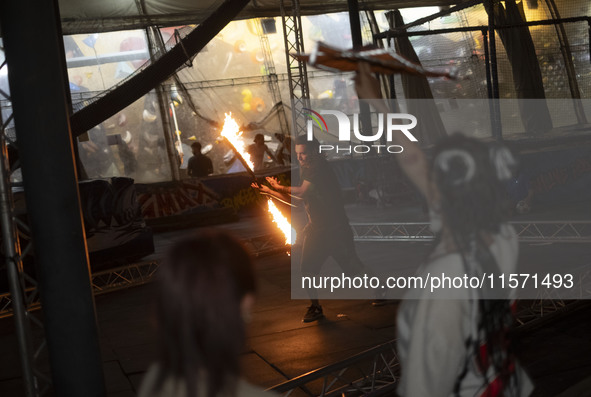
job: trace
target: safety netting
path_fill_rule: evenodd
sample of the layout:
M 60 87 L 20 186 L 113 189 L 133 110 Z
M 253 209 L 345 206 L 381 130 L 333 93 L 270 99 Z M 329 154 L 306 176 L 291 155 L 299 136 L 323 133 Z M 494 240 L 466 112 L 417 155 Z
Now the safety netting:
M 250 144 L 256 134 L 263 134 L 267 145 L 273 152 L 281 147 L 283 138 L 291 133 L 291 113 L 285 47 L 280 17 L 232 21 L 195 57 L 188 54 L 186 63 L 170 78 L 159 84 L 149 93 L 78 138 L 78 151 L 88 178 L 119 176 L 133 177 L 137 182 L 157 182 L 184 178 L 192 142 L 200 141 L 204 151 L 213 161 L 215 175 L 232 172 L 232 157 L 228 147 L 216 142 L 225 114 L 231 112 L 242 128 L 245 141 Z M 588 22 L 581 20 L 545 25 L 533 25 L 512 35 L 497 30 L 495 40 L 500 99 L 544 98 L 553 129 L 585 124 L 591 116 L 589 105 L 591 71 Z M 423 90 L 432 96 L 446 132 L 453 131 L 459 108 L 474 99 L 487 101 L 490 86 L 486 75 L 485 38 L 480 30 L 468 31 L 463 28 L 488 25 L 488 13 L 484 6 L 480 4 L 435 18 L 428 22 L 409 29 L 406 36 L 423 67 L 454 70 L 457 80 L 426 78 L 427 83 L 418 90 L 400 76 L 395 76 L 393 93 L 401 100 L 423 98 Z M 74 112 L 102 97 L 158 59 L 196 27 L 192 25 L 175 28 L 132 30 L 65 36 L 64 40 Z M 338 74 L 308 68 L 308 79 L 311 98 L 317 106 L 335 103 L 349 115 L 357 112 L 354 87 L 350 74 Z M 305 49 L 310 50 L 318 40 L 344 49 L 351 46 L 351 35 L 347 13 L 302 16 Z M 523 22 L 591 15 L 591 5 L 585 0 L 554 1 L 550 0 L 529 0 L 508 11 L 508 2 L 499 3 L 508 17 L 515 18 L 515 10 Z M 504 135 L 532 133 L 517 107 L 508 102 L 501 102 L 501 115 Z M 385 11 L 362 13 L 364 41 L 373 43 L 369 20 L 374 17 L 380 32 L 391 28 Z M 401 9 L 401 17 L 404 24 L 440 11 L 438 7 Z M 527 73 L 531 64 L 539 64 L 539 81 L 532 83 L 538 90 L 522 86 L 519 74 Z M 529 55 L 514 44 L 528 35 L 532 39 Z M 490 127 L 473 126 L 472 133 L 477 136 L 491 136 Z M 446 33 L 418 35 L 412 33 L 446 28 Z M 2 103 L 3 112 L 9 115 L 10 103 L 6 99 Z M 321 139 L 329 141 L 335 137 L 321 131 Z M 5 74 L 0 88 L 7 91 Z M 390 40 L 383 40 L 384 45 L 398 46 Z M 268 167 L 276 165 L 267 158 Z M 481 112 L 489 112 L 484 104 Z

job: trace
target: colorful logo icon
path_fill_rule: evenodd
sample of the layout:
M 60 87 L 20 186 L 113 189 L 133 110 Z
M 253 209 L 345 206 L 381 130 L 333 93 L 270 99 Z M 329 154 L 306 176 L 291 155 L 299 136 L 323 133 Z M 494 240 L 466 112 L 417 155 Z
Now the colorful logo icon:
M 328 128 L 326 122 L 322 116 L 317 112 L 311 109 L 307 108 L 303 108 L 303 110 L 308 112 L 308 115 L 312 121 L 313 121 L 317 124 L 320 129 L 321 130 L 325 130 L 323 131 L 328 132 Z

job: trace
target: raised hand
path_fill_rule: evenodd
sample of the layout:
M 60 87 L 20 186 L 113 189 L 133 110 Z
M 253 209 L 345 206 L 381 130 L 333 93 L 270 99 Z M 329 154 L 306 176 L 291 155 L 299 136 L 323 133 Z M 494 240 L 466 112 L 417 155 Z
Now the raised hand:
M 252 184 L 251 182 L 251 187 L 258 189 L 263 193 L 267 193 L 268 194 L 274 192 L 268 186 L 254 182 Z
M 278 181 L 277 178 L 273 177 L 266 177 L 267 182 L 275 189 L 276 189 L 280 186 L 281 186 Z

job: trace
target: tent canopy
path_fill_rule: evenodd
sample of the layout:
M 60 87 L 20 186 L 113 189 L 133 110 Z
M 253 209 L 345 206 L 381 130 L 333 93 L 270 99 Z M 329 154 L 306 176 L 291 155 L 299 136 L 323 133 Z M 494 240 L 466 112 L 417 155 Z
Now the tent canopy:
M 143 28 L 150 25 L 167 26 L 175 26 L 200 23 L 216 9 L 223 1 L 220 0 L 70 0 L 59 0 L 63 34 L 69 34 L 90 33 Z M 398 8 L 433 6 L 448 6 L 461 3 L 462 1 L 450 0 L 361 0 L 358 7 L 362 10 L 386 10 Z M 347 0 L 300 0 L 300 15 L 312 15 L 348 11 Z M 279 0 L 252 0 L 239 15 L 238 18 L 269 17 L 281 16 Z

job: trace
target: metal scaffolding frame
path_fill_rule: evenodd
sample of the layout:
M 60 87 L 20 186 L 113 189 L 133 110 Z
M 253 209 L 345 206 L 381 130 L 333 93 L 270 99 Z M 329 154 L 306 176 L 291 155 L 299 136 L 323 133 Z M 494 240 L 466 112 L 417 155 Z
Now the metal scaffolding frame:
M 152 280 L 159 266 L 158 260 L 144 261 L 97 272 L 92 274 L 92 286 L 94 294 L 98 295 L 134 286 L 146 284 Z
M 25 272 L 23 259 L 32 253 L 33 247 L 30 230 L 26 224 L 18 218 L 15 212 L 11 180 L 11 172 L 7 148 L 8 143 L 17 148 L 16 139 L 11 128 L 10 135 L 8 125 L 12 122 L 13 116 L 12 112 L 4 122 L 0 114 L 1 127 L 0 136 L 0 148 L 2 155 L 0 162 L 0 200 L 2 243 L 4 250 L 4 259 L 8 274 L 9 292 L 0 296 L 0 319 L 3 313 L 10 312 L 14 317 L 17 341 L 19 348 L 22 374 L 26 396 L 29 397 L 45 395 L 51 387 L 52 382 L 49 377 L 38 370 L 38 362 L 47 345 L 44 336 L 38 342 L 33 339 L 32 334 L 33 327 L 39 330 L 41 335 L 44 335 L 44 323 L 31 312 L 33 306 L 40 307 L 37 281 Z M 10 101 L 10 97 L 7 93 L 0 91 L 5 100 Z M 18 162 L 14 162 L 13 167 L 17 166 Z M 0 67 L 5 67 L 6 63 Z
M 591 243 L 591 222 L 579 221 L 532 221 L 530 222 L 511 222 L 517 232 L 520 243 Z M 429 228 L 429 223 L 423 222 L 405 222 L 401 223 L 351 223 L 355 242 L 429 242 L 434 240 L 434 235 Z M 91 273 L 93 291 L 96 295 L 144 284 L 151 281 L 158 268 L 158 260 L 148 260 Z M 254 257 L 261 257 L 284 252 L 289 255 L 291 249 L 276 233 L 255 236 L 244 239 L 243 242 Z M 40 305 L 37 286 L 34 280 L 24 274 L 27 281 L 27 286 L 23 291 L 23 297 L 27 310 L 39 309 Z M 10 306 L 12 301 L 9 293 L 0 294 L 0 318 L 12 315 L 12 310 Z M 548 300 L 552 300 L 551 305 L 555 305 L 557 300 L 550 291 L 544 291 L 545 295 L 538 298 L 546 304 Z M 26 230 L 26 225 L 19 221 L 20 230 Z M 591 273 L 584 282 L 591 284 Z M 579 289 L 588 289 L 582 284 Z M 25 253 L 30 251 L 30 243 Z
M 258 18 L 254 22 L 256 32 L 259 37 L 264 59 L 264 65 L 266 70 L 266 74 L 265 78 L 268 84 L 268 88 L 271 94 L 274 106 L 279 103 L 281 103 L 280 107 L 278 110 L 278 114 L 281 133 L 286 135 L 290 135 L 289 127 L 287 121 L 279 87 L 277 74 L 267 34 L 268 34 L 263 28 L 263 18 Z
M 352 395 L 374 396 L 389 395 L 395 391 L 400 379 L 400 368 L 396 348 L 397 339 L 395 339 L 340 361 L 312 371 L 277 385 L 269 389 L 285 396 L 289 396 L 298 389 L 309 395 L 331 396 Z M 581 301 L 550 300 L 539 299 L 522 303 L 516 315 L 517 326 L 521 329 L 530 328 L 542 323 L 542 319 L 545 320 L 578 305 Z M 321 391 L 310 391 L 309 387 L 314 381 L 316 385 L 322 380 Z
M 502 126 L 500 122 L 501 112 L 499 101 L 499 80 L 497 68 L 497 58 L 495 31 L 502 29 L 509 29 L 523 27 L 552 25 L 556 27 L 564 59 L 568 70 L 572 61 L 569 57 L 569 50 L 561 36 L 560 28 L 566 23 L 587 22 L 589 29 L 589 45 L 591 51 L 591 17 L 585 16 L 566 18 L 560 18 L 555 13 L 552 19 L 532 21 L 508 25 L 497 25 L 494 20 L 494 14 L 490 13 L 488 19 L 488 25 L 414 31 L 410 32 L 406 29 L 428 22 L 440 16 L 445 15 L 471 7 L 478 3 L 487 4 L 492 8 L 493 0 L 472 0 L 431 15 L 400 27 L 381 32 L 373 35 L 374 42 L 385 38 L 389 43 L 392 38 L 402 36 L 411 37 L 460 32 L 480 31 L 484 42 L 486 75 L 488 96 L 491 108 L 491 120 L 493 135 L 496 139 L 502 139 Z M 579 95 L 577 83 L 573 81 L 569 72 L 569 85 L 573 99 Z M 579 123 L 585 120 L 579 103 L 574 101 L 574 108 Z
M 247 77 L 239 77 L 211 80 L 188 82 L 183 83 L 183 84 L 187 90 L 209 89 L 221 87 L 227 87 L 244 85 L 263 84 L 268 82 L 268 76 L 249 76 Z M 73 93 L 74 102 L 81 102 L 87 99 L 92 98 L 100 94 L 100 92 L 92 91 L 84 92 Z M 334 76 L 333 72 L 319 70 L 307 71 L 307 77 L 318 78 L 322 78 Z M 276 75 L 277 82 L 281 82 L 289 80 L 289 77 L 287 73 L 280 73 Z M 8 104 L 0 100 L 0 102 L 3 106 Z
M 158 261 L 153 260 L 134 263 L 93 273 L 92 272 L 91 283 L 94 295 L 98 295 L 135 286 L 146 284 L 152 280 L 159 266 Z M 26 309 L 30 312 L 41 308 L 41 304 L 36 284 L 28 286 L 24 292 Z M 8 317 L 13 315 L 10 305 L 12 304 L 12 298 L 10 293 L 0 294 L 0 318 Z
M 516 321 L 518 326 L 526 328 L 534 327 L 542 323 L 542 319 L 546 320 L 563 312 L 568 310 L 572 307 L 579 305 L 590 304 L 588 300 L 571 300 L 542 298 L 531 300 L 526 300 L 518 301 L 518 307 L 515 316 Z
M 145 284 L 151 281 L 155 275 L 159 266 L 158 260 L 152 259 L 98 271 L 91 274 L 91 283 L 94 295 L 98 295 Z M 290 247 L 285 245 L 284 240 L 275 234 L 267 234 L 251 237 L 243 240 L 244 245 L 256 258 L 283 252 L 289 255 Z M 23 290 L 23 298 L 25 309 L 29 312 L 40 309 L 41 305 L 38 292 L 37 283 L 27 275 L 23 273 L 23 277 L 27 280 L 27 286 Z M 13 316 L 14 312 L 12 308 L 13 301 L 11 293 L 0 294 L 0 318 Z M 27 226 L 19 222 L 21 229 Z
M 358 395 L 371 396 L 384 395 L 388 393 L 393 393 L 398 384 L 400 376 L 400 366 L 396 349 L 396 340 L 392 340 L 333 364 L 318 369 L 284 382 L 269 389 L 285 396 L 289 396 L 298 389 L 309 395 L 318 395 L 327 397 L 347 395 Z M 307 385 L 319 380 L 322 381 L 321 391 L 312 393 Z
M 255 236 L 242 240 L 244 244 L 251 254 L 256 258 L 283 252 L 290 255 L 291 247 L 285 244 L 285 240 L 276 234 L 265 234 L 263 235 Z
M 407 222 L 403 223 L 350 223 L 352 229 L 355 241 L 381 242 L 386 241 L 430 241 L 434 240 L 435 236 L 429 228 L 429 223 L 421 222 Z
M 299 0 L 281 0 L 280 4 L 282 19 L 282 23 L 286 56 L 286 61 L 289 84 L 290 97 L 292 112 L 292 136 L 296 137 L 306 133 L 306 118 L 303 116 L 305 108 L 309 108 L 310 104 L 310 98 L 306 62 L 296 59 L 289 54 L 293 53 L 301 54 L 305 53 L 300 13 Z
M 519 241 L 525 243 L 591 243 L 591 221 L 515 221 L 509 223 L 515 228 Z M 415 241 L 432 241 L 435 237 L 434 233 L 429 229 L 429 222 L 403 222 L 401 223 L 351 223 L 355 241 L 405 241 L 410 242 Z
M 308 395 L 313 396 L 319 395 L 329 397 L 347 395 L 379 396 L 393 394 L 400 381 L 400 365 L 396 349 L 397 340 L 395 339 L 363 352 L 289 380 L 268 389 L 287 397 L 299 389 Z M 516 314 L 517 325 L 520 330 L 537 326 L 557 315 L 577 306 L 576 302 L 583 305 L 589 302 L 554 300 L 540 300 L 524 302 Z M 320 380 L 322 382 L 320 391 L 316 390 L 310 391 L 313 381 L 317 387 Z
M 86 105 L 72 115 L 70 120 L 72 135 L 79 136 L 96 125 L 133 103 L 169 77 L 185 64 L 189 58 L 204 48 L 212 38 L 220 32 L 247 4 L 249 0 L 227 0 L 222 3 L 200 24 L 177 44 L 155 61 L 134 73 L 111 89 L 104 91 L 101 95 L 88 100 Z

